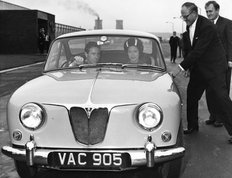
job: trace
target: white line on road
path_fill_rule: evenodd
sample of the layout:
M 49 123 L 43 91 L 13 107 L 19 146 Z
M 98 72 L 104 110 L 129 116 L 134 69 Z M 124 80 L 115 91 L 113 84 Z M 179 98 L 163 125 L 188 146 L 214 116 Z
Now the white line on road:
M 15 70 L 23 68 L 30 67 L 36 65 L 38 65 L 43 63 L 45 62 L 40 62 L 36 63 L 23 66 L 13 68 L 2 70 L 1 69 L 0 74 L 3 73 L 9 72 Z

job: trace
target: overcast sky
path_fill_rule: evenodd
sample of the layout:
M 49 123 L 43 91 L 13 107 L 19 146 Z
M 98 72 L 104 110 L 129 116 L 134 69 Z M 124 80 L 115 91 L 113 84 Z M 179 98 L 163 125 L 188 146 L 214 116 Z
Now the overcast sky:
M 128 29 L 139 30 L 150 32 L 171 32 L 173 27 L 175 31 L 180 32 L 182 31 L 182 22 L 180 18 L 180 11 L 181 5 L 187 0 L 2 0 L 8 2 L 32 9 L 44 11 L 55 15 L 56 23 L 60 23 L 73 26 L 81 27 L 87 29 L 93 29 L 97 15 L 103 20 L 103 28 L 115 28 L 115 22 L 117 18 L 123 20 L 124 29 Z M 220 10 L 220 14 L 225 17 L 232 19 L 232 0 L 217 0 L 221 7 Z M 206 16 L 204 6 L 207 0 L 192 0 L 199 8 L 200 15 Z M 185 24 L 183 26 L 185 29 Z M 172 18 L 177 17 L 179 18 Z

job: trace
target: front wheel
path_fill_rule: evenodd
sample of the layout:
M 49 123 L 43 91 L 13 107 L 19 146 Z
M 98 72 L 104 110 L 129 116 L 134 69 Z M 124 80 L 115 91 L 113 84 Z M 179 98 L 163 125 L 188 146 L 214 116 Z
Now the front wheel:
M 35 178 L 38 171 L 38 168 L 34 166 L 32 167 L 26 165 L 26 162 L 14 160 L 16 161 L 14 161 L 15 163 L 16 170 L 20 177 L 23 178 Z

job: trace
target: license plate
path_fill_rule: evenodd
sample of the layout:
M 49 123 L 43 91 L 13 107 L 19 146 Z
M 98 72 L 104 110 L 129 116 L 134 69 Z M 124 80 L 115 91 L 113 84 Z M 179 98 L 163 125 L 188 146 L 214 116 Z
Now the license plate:
M 130 157 L 128 153 L 113 152 L 60 152 L 50 152 L 48 158 L 48 162 L 50 166 L 54 167 L 58 167 L 61 169 L 112 169 L 119 170 L 130 166 Z

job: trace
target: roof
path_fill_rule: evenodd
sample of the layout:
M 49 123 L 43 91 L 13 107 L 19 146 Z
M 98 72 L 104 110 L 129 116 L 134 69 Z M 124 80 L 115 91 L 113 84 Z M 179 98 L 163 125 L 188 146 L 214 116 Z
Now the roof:
M 0 10 L 30 10 L 30 9 L 25 7 L 14 4 L 0 0 Z
M 78 36 L 93 35 L 126 35 L 142 37 L 155 38 L 158 42 L 159 40 L 159 38 L 153 34 L 146 32 L 132 30 L 128 30 L 112 29 L 103 29 L 101 30 L 94 30 L 82 31 L 69 33 L 62 35 L 58 37 L 57 38 L 57 39 L 61 38 L 70 37 Z

